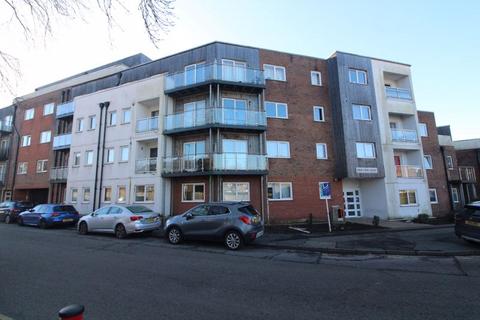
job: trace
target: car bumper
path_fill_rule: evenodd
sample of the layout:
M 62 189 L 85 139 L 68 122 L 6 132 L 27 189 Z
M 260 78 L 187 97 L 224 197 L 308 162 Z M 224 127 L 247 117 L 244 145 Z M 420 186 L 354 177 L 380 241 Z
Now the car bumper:
M 131 230 L 131 232 L 136 233 L 140 233 L 144 232 L 153 231 L 161 229 L 162 225 L 161 221 L 157 222 L 151 223 L 136 223 Z
M 245 242 L 249 243 L 252 242 L 261 237 L 264 235 L 264 227 L 262 226 L 260 226 L 247 232 L 244 237 L 245 241 Z
M 61 218 L 57 219 L 48 219 L 46 220 L 47 224 L 51 226 L 56 225 L 75 225 L 78 223 L 79 219 L 71 218 Z

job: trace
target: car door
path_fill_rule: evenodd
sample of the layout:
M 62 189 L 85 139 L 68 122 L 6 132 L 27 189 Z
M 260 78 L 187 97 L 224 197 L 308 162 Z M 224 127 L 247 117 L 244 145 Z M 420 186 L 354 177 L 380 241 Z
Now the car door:
M 214 237 L 218 238 L 223 236 L 224 230 L 227 225 L 230 211 L 226 206 L 222 205 L 213 205 L 209 207 L 209 212 L 206 218 L 204 223 L 205 233 L 207 237 Z
M 88 222 L 88 226 L 89 230 L 98 232 L 105 231 L 106 227 L 106 222 L 105 222 L 107 214 L 110 208 L 109 206 L 98 209 L 93 213 Z
M 182 225 L 182 231 L 185 237 L 196 238 L 204 234 L 205 224 L 205 219 L 208 215 L 209 205 L 200 205 L 195 207 L 188 211 L 184 218 Z
M 38 205 L 33 208 L 29 210 L 27 210 L 25 214 L 22 217 L 24 224 L 36 224 L 35 221 L 36 220 L 35 217 L 36 212 L 41 209 L 42 205 Z
M 471 214 L 465 221 L 467 233 L 466 235 L 480 240 L 480 207 L 479 209 L 475 209 Z
M 122 207 L 114 206 L 112 206 L 106 216 L 105 223 L 106 227 L 109 231 L 114 232 L 115 227 L 117 223 L 122 222 L 122 218 L 125 214 Z
M 2 202 L 1 204 L 0 202 L 0 221 L 3 221 L 4 217 L 5 217 L 7 208 L 7 204 L 6 202 Z

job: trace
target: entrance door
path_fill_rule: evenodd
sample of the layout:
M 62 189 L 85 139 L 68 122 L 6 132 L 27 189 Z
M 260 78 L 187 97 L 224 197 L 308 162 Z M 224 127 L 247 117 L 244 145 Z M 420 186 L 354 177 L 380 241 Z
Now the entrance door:
M 357 189 L 353 190 L 348 190 L 344 191 L 345 211 L 346 218 L 347 217 L 360 217 L 361 215 L 361 206 L 360 191 Z

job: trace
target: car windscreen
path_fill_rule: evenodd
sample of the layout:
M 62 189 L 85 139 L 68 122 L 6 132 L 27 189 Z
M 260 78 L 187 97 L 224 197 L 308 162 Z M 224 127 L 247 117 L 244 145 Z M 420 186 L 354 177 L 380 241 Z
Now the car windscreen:
M 53 211 L 66 212 L 76 212 L 76 210 L 73 206 L 67 205 L 63 205 L 61 206 L 55 206 L 53 207 Z
M 15 207 L 20 208 L 32 208 L 33 206 L 34 205 L 30 202 L 17 202 L 16 204 L 15 202 Z
M 249 206 L 245 206 L 238 208 L 239 211 L 243 213 L 255 216 L 259 214 L 252 205 L 247 205 Z
M 146 207 L 142 206 L 127 206 L 126 208 L 131 212 L 135 214 L 142 213 L 152 213 L 154 212 L 150 209 Z

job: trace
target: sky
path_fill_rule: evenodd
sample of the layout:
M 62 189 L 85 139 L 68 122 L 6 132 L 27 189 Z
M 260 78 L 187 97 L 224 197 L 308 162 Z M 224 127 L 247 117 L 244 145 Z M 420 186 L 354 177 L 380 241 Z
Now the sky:
M 177 0 L 174 5 L 175 23 L 156 48 L 149 40 L 143 28 L 141 17 L 134 8 L 128 12 L 117 10 L 116 24 L 110 29 L 99 11 L 95 9 L 96 1 L 92 1 L 92 8 L 77 19 L 60 18 L 54 22 L 52 35 L 46 37 L 36 36 L 36 41 L 26 41 L 4 2 L 0 2 L 0 48 L 19 59 L 22 75 L 18 80 L 14 91 L 17 96 L 29 93 L 40 86 L 127 56 L 141 52 L 154 59 L 217 40 L 323 58 L 328 58 L 334 51 L 343 51 L 411 64 L 413 85 L 416 104 L 419 110 L 435 111 L 437 125 L 451 125 L 454 140 L 480 138 L 480 101 L 474 98 L 479 91 L 480 49 L 480 1 L 405 0 L 397 2 L 368 0 L 358 1 L 288 0 Z M 10 104 L 14 95 L 0 91 L 0 106 L 6 106 Z M 126 3 L 136 3 L 136 0 L 122 0 Z

